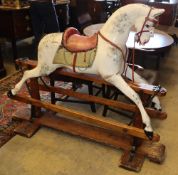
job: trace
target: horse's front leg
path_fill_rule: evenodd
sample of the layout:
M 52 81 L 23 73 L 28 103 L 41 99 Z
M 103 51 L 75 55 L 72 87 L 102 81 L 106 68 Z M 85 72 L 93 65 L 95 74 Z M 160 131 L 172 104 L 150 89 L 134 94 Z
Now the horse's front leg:
M 37 65 L 37 67 L 31 70 L 29 70 L 25 71 L 21 80 L 15 85 L 14 90 L 13 88 L 10 92 L 9 90 L 9 95 L 16 95 L 21 88 L 22 86 L 25 82 L 27 80 L 30 78 L 33 78 L 41 76 L 41 72 L 39 67 Z
M 152 106 L 157 110 L 161 111 L 161 106 L 159 98 L 156 96 L 152 99 L 152 105 L 150 106 Z M 147 81 L 137 73 L 135 71 L 134 74 L 134 79 L 136 83 L 140 83 L 149 84 L 148 81 Z M 132 69 L 129 67 L 128 67 L 126 72 L 126 76 L 128 79 L 132 79 Z
M 141 100 L 138 94 L 126 83 L 120 74 L 115 74 L 110 76 L 104 79 L 106 80 L 106 81 L 111 83 L 112 84 L 117 88 L 130 99 L 136 104 L 140 111 L 142 118 L 142 122 L 146 125 L 144 129 L 144 130 L 146 134 L 149 138 L 150 139 L 152 139 L 153 135 L 153 130 L 152 128 L 150 119 L 144 108 Z

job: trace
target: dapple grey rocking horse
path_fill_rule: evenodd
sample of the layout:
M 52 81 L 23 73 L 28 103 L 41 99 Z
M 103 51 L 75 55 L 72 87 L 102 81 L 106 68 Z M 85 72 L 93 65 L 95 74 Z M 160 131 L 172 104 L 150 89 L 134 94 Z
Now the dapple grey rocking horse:
M 144 131 L 149 138 L 152 138 L 153 132 L 149 116 L 145 110 L 139 96 L 125 81 L 122 76 L 122 74 L 125 68 L 126 42 L 131 28 L 135 27 L 136 33 L 135 38 L 136 42 L 138 42 L 143 45 L 148 42 L 153 33 L 152 29 L 154 25 L 157 20 L 156 18 L 164 12 L 164 9 L 159 9 L 150 7 L 146 5 L 140 4 L 131 4 L 120 8 L 115 12 L 111 16 L 104 25 L 99 32 L 97 38 L 93 36 L 91 38 L 87 38 L 92 42 L 88 42 L 83 38 L 86 42 L 82 43 L 80 42 L 84 41 L 78 37 L 77 32 L 75 34 L 75 30 L 72 30 L 71 35 L 66 39 L 63 33 L 55 33 L 46 35 L 39 43 L 38 52 L 38 62 L 37 66 L 33 70 L 25 71 L 23 76 L 19 83 L 16 84 L 14 89 L 12 89 L 8 95 L 15 96 L 21 88 L 24 82 L 30 78 L 49 75 L 59 67 L 67 67 L 72 69 L 72 66 L 68 66 L 61 64 L 54 64 L 53 60 L 57 51 L 59 47 L 64 46 L 69 50 L 73 52 L 94 48 L 93 47 L 97 41 L 96 55 L 92 66 L 84 69 L 80 68 L 76 66 L 74 71 L 81 73 L 85 73 L 98 74 L 105 80 L 110 83 L 118 89 L 135 103 L 139 109 L 142 117 L 142 121 L 145 125 Z M 146 81 L 137 74 L 135 72 L 135 82 L 142 82 L 146 83 Z M 157 97 L 152 100 L 155 104 L 155 108 L 160 109 L 160 105 L 159 101 Z M 132 79 L 132 70 L 129 68 L 127 68 L 126 76 L 130 79 Z

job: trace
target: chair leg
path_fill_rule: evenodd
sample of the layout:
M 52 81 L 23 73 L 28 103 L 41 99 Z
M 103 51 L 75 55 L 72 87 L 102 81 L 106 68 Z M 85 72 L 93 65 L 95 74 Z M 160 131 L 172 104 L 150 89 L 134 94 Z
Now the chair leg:
M 89 95 L 93 95 L 93 87 L 92 82 L 89 82 L 88 85 L 88 89 Z M 96 111 L 95 103 L 91 102 L 90 103 L 91 111 L 95 113 Z
M 102 84 L 102 88 L 101 86 L 102 90 L 102 97 L 105 97 L 106 93 L 105 94 L 106 85 Z
M 51 92 L 51 103 L 54 104 L 56 103 L 55 97 L 55 93 L 53 92 Z M 53 88 L 55 84 L 55 80 L 51 79 L 50 80 L 50 84 Z
M 108 85 L 106 88 L 106 92 L 103 94 L 105 98 L 109 98 L 109 97 L 111 93 L 111 89 Z M 106 105 L 104 105 L 104 107 L 103 114 L 101 114 L 105 117 L 108 109 L 110 108 Z
M 110 99 L 117 100 L 117 99 L 119 95 L 119 94 L 118 90 L 114 90 L 113 94 L 111 94 L 111 90 L 112 92 L 111 87 L 107 86 L 107 89 L 104 97 Z M 106 115 L 108 110 L 116 111 L 114 109 L 112 110 L 113 109 L 108 106 L 106 104 L 104 107 L 103 114 L 104 118 Z

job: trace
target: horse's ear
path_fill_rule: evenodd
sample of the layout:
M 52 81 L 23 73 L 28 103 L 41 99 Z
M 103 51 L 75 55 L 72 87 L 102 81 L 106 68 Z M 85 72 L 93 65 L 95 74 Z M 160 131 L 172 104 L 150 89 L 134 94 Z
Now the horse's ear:
M 165 12 L 165 9 L 160 9 L 154 8 L 153 11 L 153 17 L 155 17 L 159 16 Z

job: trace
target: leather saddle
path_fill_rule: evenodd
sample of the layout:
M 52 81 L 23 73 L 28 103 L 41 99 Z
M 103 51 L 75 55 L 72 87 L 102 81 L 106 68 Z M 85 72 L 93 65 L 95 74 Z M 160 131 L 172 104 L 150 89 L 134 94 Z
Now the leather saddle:
M 64 48 L 66 48 L 68 51 L 73 52 L 83 52 L 96 48 L 97 44 L 97 40 L 98 40 L 97 34 L 95 34 L 92 36 L 87 36 L 81 35 L 79 31 L 77 29 L 73 27 L 70 27 L 66 29 L 63 34 L 62 44 Z

